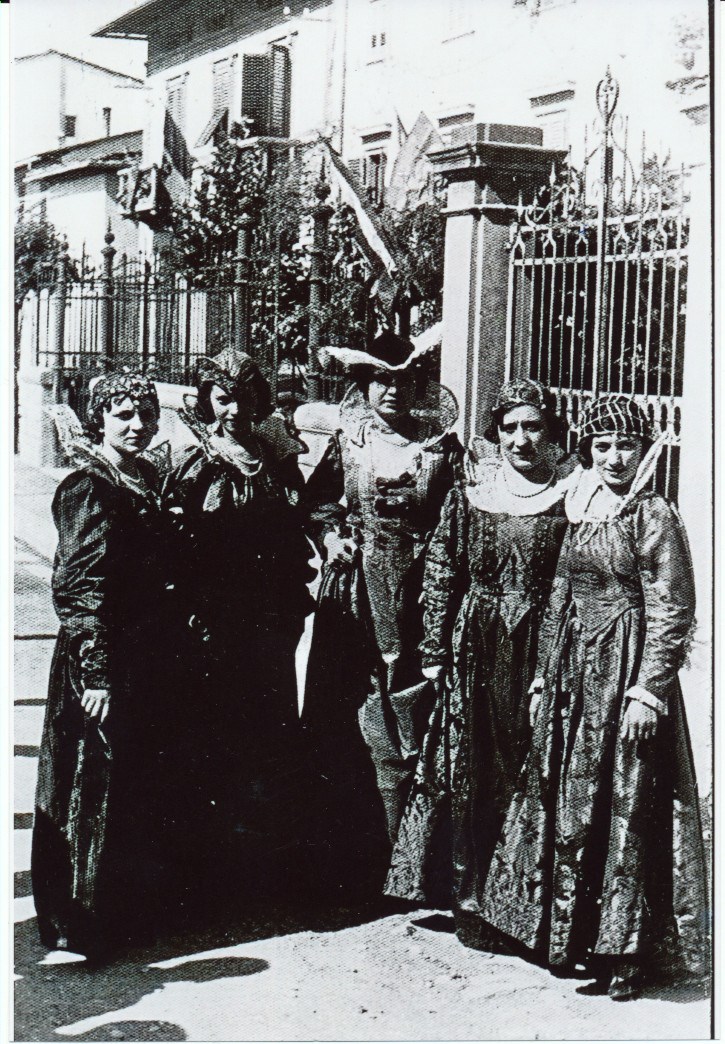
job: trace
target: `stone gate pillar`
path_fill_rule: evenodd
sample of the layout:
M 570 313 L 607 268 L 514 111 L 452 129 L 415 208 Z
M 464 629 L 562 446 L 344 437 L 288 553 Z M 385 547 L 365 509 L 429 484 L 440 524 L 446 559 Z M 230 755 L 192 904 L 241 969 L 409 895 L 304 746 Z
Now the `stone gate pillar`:
M 542 128 L 484 123 L 455 130 L 451 144 L 427 154 L 436 172 L 447 181 L 443 308 L 442 381 L 456 394 L 461 411 L 457 431 L 465 446 L 472 434 L 482 433 L 491 404 L 504 377 L 508 296 L 508 231 L 521 193 L 523 203 L 529 202 L 534 187 L 546 184 L 553 165 L 563 159 L 566 152 L 542 148 Z

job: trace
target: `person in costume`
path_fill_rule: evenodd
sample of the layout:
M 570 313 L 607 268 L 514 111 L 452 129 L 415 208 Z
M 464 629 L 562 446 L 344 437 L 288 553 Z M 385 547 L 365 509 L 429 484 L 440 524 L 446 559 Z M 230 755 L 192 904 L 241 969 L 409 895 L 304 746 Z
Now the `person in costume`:
M 458 413 L 453 395 L 430 378 L 425 367 L 425 350 L 387 330 L 374 340 L 366 351 L 343 348 L 325 349 L 350 370 L 353 382 L 340 407 L 340 426 L 307 484 L 305 499 L 324 563 L 307 672 L 303 720 L 307 731 L 323 748 L 324 775 L 331 780 L 325 818 L 333 833 L 338 823 L 338 851 L 352 853 L 349 861 L 376 867 L 378 889 L 382 889 L 390 847 L 396 838 L 434 698 L 433 688 L 423 675 L 418 646 L 422 638 L 421 590 L 425 549 L 460 463 L 461 449 L 451 430 Z M 371 847 L 365 860 L 353 856 L 355 837 Z M 376 776 L 370 773 L 370 756 Z
M 172 597 L 173 562 L 169 560 L 170 532 L 161 507 L 160 478 L 153 464 L 141 456 L 158 429 L 159 405 L 154 385 L 142 375 L 110 373 L 99 378 L 91 389 L 87 431 L 66 407 L 54 408 L 64 443 L 77 468 L 60 483 L 51 505 L 59 540 L 53 568 L 52 593 L 60 628 L 53 658 L 39 758 L 31 866 L 33 892 L 41 940 L 47 948 L 71 951 L 96 959 L 149 931 L 168 898 L 166 826 L 171 810 L 168 791 L 173 779 L 175 672 L 178 643 L 171 624 L 177 616 Z
M 232 349 L 199 361 L 196 397 L 188 396 L 180 415 L 199 442 L 185 451 L 165 486 L 167 502 L 188 535 L 183 598 L 193 609 L 188 637 L 198 662 L 194 684 L 201 713 L 196 722 L 197 750 L 192 774 L 196 780 L 197 856 L 219 884 L 228 859 L 236 870 L 228 883 L 239 891 L 243 878 L 256 894 L 274 884 L 273 851 L 284 861 L 293 849 L 299 782 L 299 718 L 295 659 L 306 616 L 314 607 L 306 585 L 312 578 L 312 544 L 307 540 L 298 504 L 303 483 L 297 457 L 307 449 L 274 411 L 270 386 L 250 356 Z
M 481 895 L 490 861 L 529 743 L 528 690 L 535 675 L 539 629 L 566 524 L 562 507 L 567 478 L 573 467 L 560 446 L 567 427 L 557 414 L 555 397 L 535 380 L 521 379 L 502 385 L 484 438 L 499 451 L 472 464 L 468 484 L 451 490 L 427 555 L 423 592 L 425 637 L 421 646 L 425 673 L 437 687 L 438 696 L 388 876 L 386 891 L 401 898 L 454 908 L 457 934 L 468 945 L 491 949 L 496 943 L 481 919 Z
M 565 499 L 569 523 L 540 647 L 537 677 L 532 687 L 533 743 L 491 864 L 482 899 L 485 920 L 562 975 L 581 965 L 593 979 L 580 992 L 607 994 L 618 1002 L 639 996 L 646 970 L 695 973 L 703 971 L 707 932 L 705 873 L 697 791 L 678 673 L 686 653 L 694 615 L 693 575 L 685 532 L 675 509 L 649 488 L 664 435 L 655 441 L 646 415 L 634 400 L 622 395 L 599 396 L 585 413 L 578 448 L 584 467 Z

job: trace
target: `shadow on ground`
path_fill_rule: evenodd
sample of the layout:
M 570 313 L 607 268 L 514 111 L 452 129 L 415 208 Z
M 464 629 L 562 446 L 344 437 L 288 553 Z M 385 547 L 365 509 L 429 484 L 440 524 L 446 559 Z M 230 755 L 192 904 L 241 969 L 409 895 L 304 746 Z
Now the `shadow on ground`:
M 377 920 L 395 911 L 391 903 L 378 902 L 364 906 L 332 910 L 311 910 L 304 914 L 276 908 L 259 909 L 235 916 L 232 923 L 218 924 L 203 930 L 191 930 L 172 936 L 153 946 L 123 953 L 104 965 L 95 967 L 78 964 L 39 965 L 46 952 L 39 940 L 35 918 L 15 925 L 15 972 L 20 977 L 15 984 L 15 1041 L 85 1040 L 112 1041 L 187 1040 L 183 1027 L 167 1022 L 105 1021 L 103 1025 L 78 1036 L 68 1036 L 55 1031 L 85 1019 L 111 1015 L 137 1003 L 144 997 L 172 982 L 202 982 L 261 973 L 269 967 L 267 961 L 252 958 L 222 957 L 186 961 L 173 968 L 162 969 L 151 965 L 201 952 L 303 931 L 336 931 Z

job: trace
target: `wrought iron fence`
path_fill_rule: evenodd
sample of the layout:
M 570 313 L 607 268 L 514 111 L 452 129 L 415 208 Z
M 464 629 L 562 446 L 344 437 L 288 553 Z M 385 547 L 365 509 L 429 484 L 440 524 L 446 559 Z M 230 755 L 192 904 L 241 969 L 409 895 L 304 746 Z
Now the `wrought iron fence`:
M 549 182 L 527 206 L 520 200 L 510 239 L 507 342 L 507 375 L 532 376 L 552 388 L 570 423 L 570 448 L 574 447 L 583 403 L 600 392 L 625 392 L 642 403 L 656 428 L 666 433 L 666 446 L 654 482 L 668 498 L 676 500 L 686 308 L 688 239 L 686 175 L 647 155 L 644 141 L 636 168 L 628 150 L 627 121 L 615 116 L 620 87 L 608 72 L 597 88 L 599 123 L 593 144 L 585 138 L 583 169 L 552 169 Z
M 171 270 L 160 254 L 129 256 L 115 252 L 112 233 L 108 233 L 101 263 L 94 263 L 86 252 L 75 262 L 64 256 L 44 274 L 33 300 L 31 333 L 35 364 L 65 372 L 64 383 L 73 405 L 82 410 L 88 382 L 95 372 L 126 367 L 144 371 L 158 381 L 184 385 L 193 383 L 199 357 L 215 354 L 231 344 L 251 353 L 281 399 L 302 401 L 308 394 L 306 366 L 284 350 L 274 279 L 270 279 L 269 266 L 259 267 L 251 247 L 251 229 L 245 229 L 237 251 L 211 270 L 184 274 Z M 345 392 L 345 375 L 333 370 L 317 376 L 319 397 L 337 402 Z M 303 313 L 301 331 L 296 331 L 306 339 L 307 321 Z

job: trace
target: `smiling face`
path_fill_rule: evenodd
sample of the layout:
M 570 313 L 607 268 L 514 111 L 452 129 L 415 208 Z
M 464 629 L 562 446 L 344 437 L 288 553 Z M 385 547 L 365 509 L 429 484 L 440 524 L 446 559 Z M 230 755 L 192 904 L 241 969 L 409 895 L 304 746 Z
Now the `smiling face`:
M 592 440 L 591 447 L 592 463 L 601 479 L 613 490 L 618 493 L 625 492 L 633 481 L 643 456 L 644 448 L 642 440 L 635 436 L 613 433 L 595 436 Z
M 551 443 L 547 426 L 541 410 L 531 405 L 521 405 L 509 410 L 502 416 L 498 426 L 499 441 L 502 455 L 514 469 L 524 474 L 536 471 L 546 464 L 548 451 Z
M 132 458 L 145 450 L 158 430 L 158 414 L 154 403 L 148 399 L 141 399 L 137 404 L 128 396 L 116 396 L 103 413 L 103 446 L 126 458 Z
M 369 404 L 380 417 L 387 422 L 391 422 L 409 414 L 414 402 L 415 390 L 415 377 L 409 372 L 398 372 L 376 371 L 369 383 L 367 395 Z
M 256 402 L 254 394 L 239 394 L 234 395 L 219 385 L 214 384 L 209 393 L 209 403 L 216 422 L 220 425 L 226 435 L 235 438 L 250 429 L 255 416 Z

